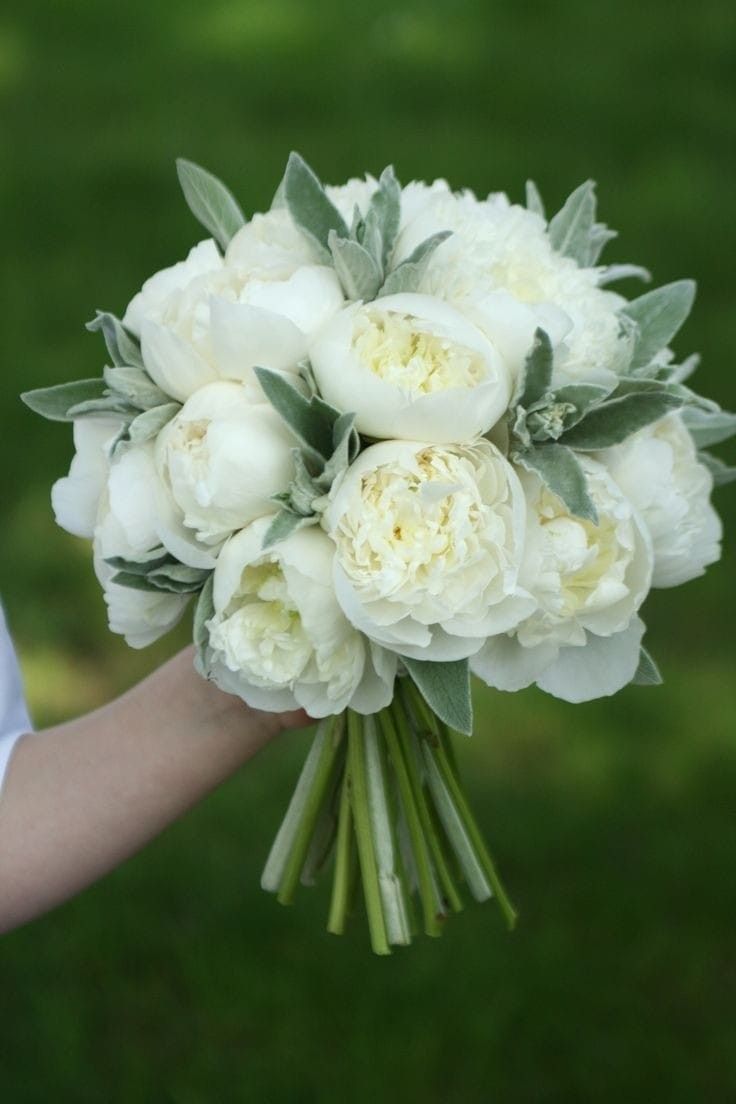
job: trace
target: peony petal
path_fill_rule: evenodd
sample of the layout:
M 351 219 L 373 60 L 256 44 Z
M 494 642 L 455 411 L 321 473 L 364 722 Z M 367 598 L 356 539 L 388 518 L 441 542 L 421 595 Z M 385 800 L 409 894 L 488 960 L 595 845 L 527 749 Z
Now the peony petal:
M 549 693 L 570 703 L 578 703 L 614 694 L 632 681 L 638 665 L 641 643 L 646 627 L 638 617 L 634 617 L 626 629 L 612 636 L 602 637 L 589 633 L 585 647 L 561 648 L 558 657 L 537 680 L 537 686 Z
M 154 321 L 144 320 L 142 327 L 141 344 L 143 359 L 147 370 L 157 385 L 176 400 L 183 402 L 199 388 L 218 379 L 217 372 L 196 351 L 192 345 L 170 329 Z

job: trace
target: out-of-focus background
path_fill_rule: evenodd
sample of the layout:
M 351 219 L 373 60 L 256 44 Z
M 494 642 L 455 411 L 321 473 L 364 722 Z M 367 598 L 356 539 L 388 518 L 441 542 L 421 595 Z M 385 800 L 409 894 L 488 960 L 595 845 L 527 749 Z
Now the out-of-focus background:
M 429 1104 L 735 1100 L 736 729 L 734 704 L 736 489 L 717 499 L 732 536 L 722 563 L 680 591 L 655 593 L 646 606 L 650 645 L 666 677 L 663 689 L 629 689 L 613 700 L 574 708 L 534 692 L 477 695 L 478 734 L 460 752 L 480 816 L 522 916 L 511 937 L 492 906 L 477 906 L 452 921 L 439 944 L 425 939 L 383 961 L 370 956 L 362 919 L 343 940 L 323 932 L 327 886 L 302 893 L 295 908 L 283 909 L 258 889 L 259 872 L 306 747 L 306 734 L 284 738 L 143 854 L 76 901 L 0 943 L 0 1097 L 9 1104 L 255 1101 L 276 1104 L 423 1100 Z M 248 212 L 267 206 L 290 148 L 298 148 L 329 182 L 394 163 L 402 181 L 444 175 L 455 185 L 522 195 L 526 176 L 535 177 L 551 210 L 585 177 L 598 179 L 602 218 L 622 232 L 606 257 L 649 265 L 658 283 L 694 275 L 700 296 L 676 352 L 702 351 L 699 389 L 736 408 L 736 216 L 736 16 L 729 0 L 516 3 L 511 0 L 382 0 L 351 6 L 332 0 L 181 0 L 177 3 L 24 0 L 0 16 L 1 209 L 0 589 L 18 643 L 32 709 L 40 726 L 96 706 L 140 677 L 183 641 L 184 634 L 139 654 L 108 633 L 87 547 L 54 527 L 47 493 L 72 456 L 69 428 L 36 420 L 16 399 L 20 390 L 98 373 L 103 345 L 82 327 L 96 307 L 121 311 L 145 276 L 183 256 L 200 233 L 178 192 L 173 158 L 184 154 L 223 176 Z

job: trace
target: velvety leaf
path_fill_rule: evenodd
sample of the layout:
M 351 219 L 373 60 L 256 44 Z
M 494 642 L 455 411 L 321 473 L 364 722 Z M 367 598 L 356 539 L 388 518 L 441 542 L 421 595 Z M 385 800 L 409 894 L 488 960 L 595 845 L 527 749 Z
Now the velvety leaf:
M 709 411 L 701 410 L 696 407 L 688 407 L 683 411 L 682 417 L 697 446 L 701 448 L 717 444 L 736 434 L 736 414 L 723 411 Z
M 115 366 L 130 366 L 134 368 L 145 369 L 138 339 L 125 328 L 120 320 L 110 312 L 97 311 L 95 317 L 85 326 L 89 332 L 102 332 L 108 352 L 112 361 Z
M 719 486 L 728 484 L 736 480 L 736 468 L 728 465 L 718 457 L 706 451 L 702 451 L 698 453 L 698 460 L 705 465 L 711 473 L 715 486 Z
M 373 300 L 380 286 L 382 279 L 382 273 L 373 257 L 363 246 L 352 240 L 339 238 L 335 231 L 329 231 L 328 242 L 336 272 L 347 298 L 351 300 Z
M 176 163 L 178 177 L 184 196 L 191 211 L 197 219 L 209 232 L 224 252 L 233 237 L 246 221 L 242 210 L 229 190 L 218 178 L 193 162 L 179 158 Z
M 433 662 L 402 657 L 402 661 L 427 704 L 437 717 L 453 729 L 467 735 L 472 735 L 473 720 L 468 659 L 446 662 Z
M 443 231 L 430 236 L 417 246 L 415 250 L 388 275 L 377 295 L 384 296 L 409 292 L 414 292 L 418 290 L 434 251 L 451 235 L 452 231 Z
M 639 663 L 631 684 L 637 685 L 648 686 L 661 685 L 663 681 L 661 675 L 655 662 L 647 650 L 642 646 L 640 652 Z
M 553 353 L 549 337 L 543 329 L 538 328 L 535 333 L 532 347 L 525 360 L 523 372 L 524 376 L 524 389 L 520 401 L 522 406 L 527 409 L 535 402 L 542 398 L 549 389 L 552 374 L 553 362 Z
M 67 422 L 74 420 L 69 414 L 70 408 L 92 400 L 101 400 L 106 397 L 105 381 L 99 377 L 94 379 L 81 380 L 24 392 L 20 396 L 25 405 L 48 420 Z
M 690 313 L 694 300 L 696 285 L 692 280 L 680 280 L 656 289 L 641 296 L 625 306 L 621 313 L 636 324 L 637 330 L 631 364 L 631 369 L 647 365 L 657 353 L 666 347 L 678 331 Z
M 538 475 L 545 485 L 564 502 L 571 514 L 598 523 L 598 514 L 588 491 L 586 477 L 581 465 L 571 449 L 557 443 L 548 443 L 532 447 L 522 452 L 515 453 L 513 459 L 528 471 Z
M 538 215 L 544 219 L 545 217 L 545 210 L 543 200 L 535 182 L 530 179 L 526 181 L 526 206 L 528 210 Z
M 596 205 L 594 181 L 588 180 L 577 188 L 568 198 L 560 211 L 550 220 L 548 233 L 552 246 L 558 253 L 571 258 L 581 264 L 588 263 L 590 233 L 595 223 Z
M 340 238 L 349 238 L 348 228 L 341 214 L 330 200 L 317 176 L 298 153 L 292 152 L 288 161 L 283 183 L 284 189 L 284 200 L 296 224 L 324 251 L 328 251 L 329 232 L 333 229 Z
M 314 523 L 314 518 L 301 516 L 288 510 L 281 510 L 274 518 L 264 536 L 262 546 L 264 550 L 283 540 L 297 530 L 307 525 Z
M 171 402 L 152 408 L 142 413 L 132 420 L 128 428 L 128 437 L 132 444 L 140 444 L 157 436 L 161 430 L 178 412 L 181 408 L 179 403 Z
M 378 187 L 372 197 L 364 219 L 363 244 L 368 245 L 366 240 L 375 242 L 372 253 L 381 270 L 385 267 L 396 240 L 400 223 L 401 189 L 392 166 L 388 166 L 381 175 Z
M 125 397 L 134 405 L 145 410 L 172 402 L 171 398 L 156 385 L 145 370 L 136 366 L 127 366 L 106 366 L 103 371 L 103 377 L 108 387 L 113 391 Z
M 271 404 L 305 447 L 316 457 L 327 459 L 332 453 L 332 435 L 334 422 L 340 414 L 316 395 L 308 400 L 278 373 L 258 366 L 255 371 L 265 395 Z
M 196 668 L 203 677 L 208 677 L 208 671 L 206 661 L 206 651 L 209 644 L 209 634 L 205 623 L 213 618 L 215 612 L 213 598 L 214 572 L 211 572 L 201 591 L 195 607 L 193 622 L 193 640 L 197 654 Z
M 608 400 L 589 411 L 583 419 L 564 434 L 561 440 L 565 445 L 585 451 L 601 450 L 620 443 L 632 434 L 682 405 L 682 399 L 664 392 L 653 392 L 640 394 L 628 394 L 620 398 Z

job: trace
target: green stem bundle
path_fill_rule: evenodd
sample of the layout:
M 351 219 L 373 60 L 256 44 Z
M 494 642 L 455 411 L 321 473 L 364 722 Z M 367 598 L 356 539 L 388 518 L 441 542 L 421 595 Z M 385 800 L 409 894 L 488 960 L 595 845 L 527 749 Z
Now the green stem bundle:
M 427 935 L 438 937 L 449 914 L 462 910 L 461 881 L 479 902 L 495 896 L 511 929 L 517 916 L 501 883 L 458 776 L 450 732 L 430 711 L 409 678 L 402 680 L 393 704 L 371 718 L 349 711 L 321 722 L 264 870 L 262 885 L 284 904 L 291 904 L 300 880 L 308 885 L 334 852 L 333 882 L 327 927 L 333 934 L 343 934 L 360 879 L 372 948 L 376 954 L 389 954 L 393 945 L 408 945 L 416 928 L 411 897 L 418 895 L 422 928 Z

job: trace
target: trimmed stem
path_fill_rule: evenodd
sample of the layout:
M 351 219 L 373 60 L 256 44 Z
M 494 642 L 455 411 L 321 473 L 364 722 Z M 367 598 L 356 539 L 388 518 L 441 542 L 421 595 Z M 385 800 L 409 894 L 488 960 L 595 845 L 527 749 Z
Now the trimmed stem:
M 347 766 L 343 777 L 338 819 L 338 825 L 335 849 L 335 868 L 327 930 L 333 934 L 343 934 L 350 903 L 356 870 L 354 840 L 350 799 L 350 785 L 349 772 Z
M 390 954 L 390 948 L 384 919 L 370 814 L 361 717 L 349 709 L 347 716 L 348 740 L 348 783 L 365 899 L 372 948 L 376 954 Z

